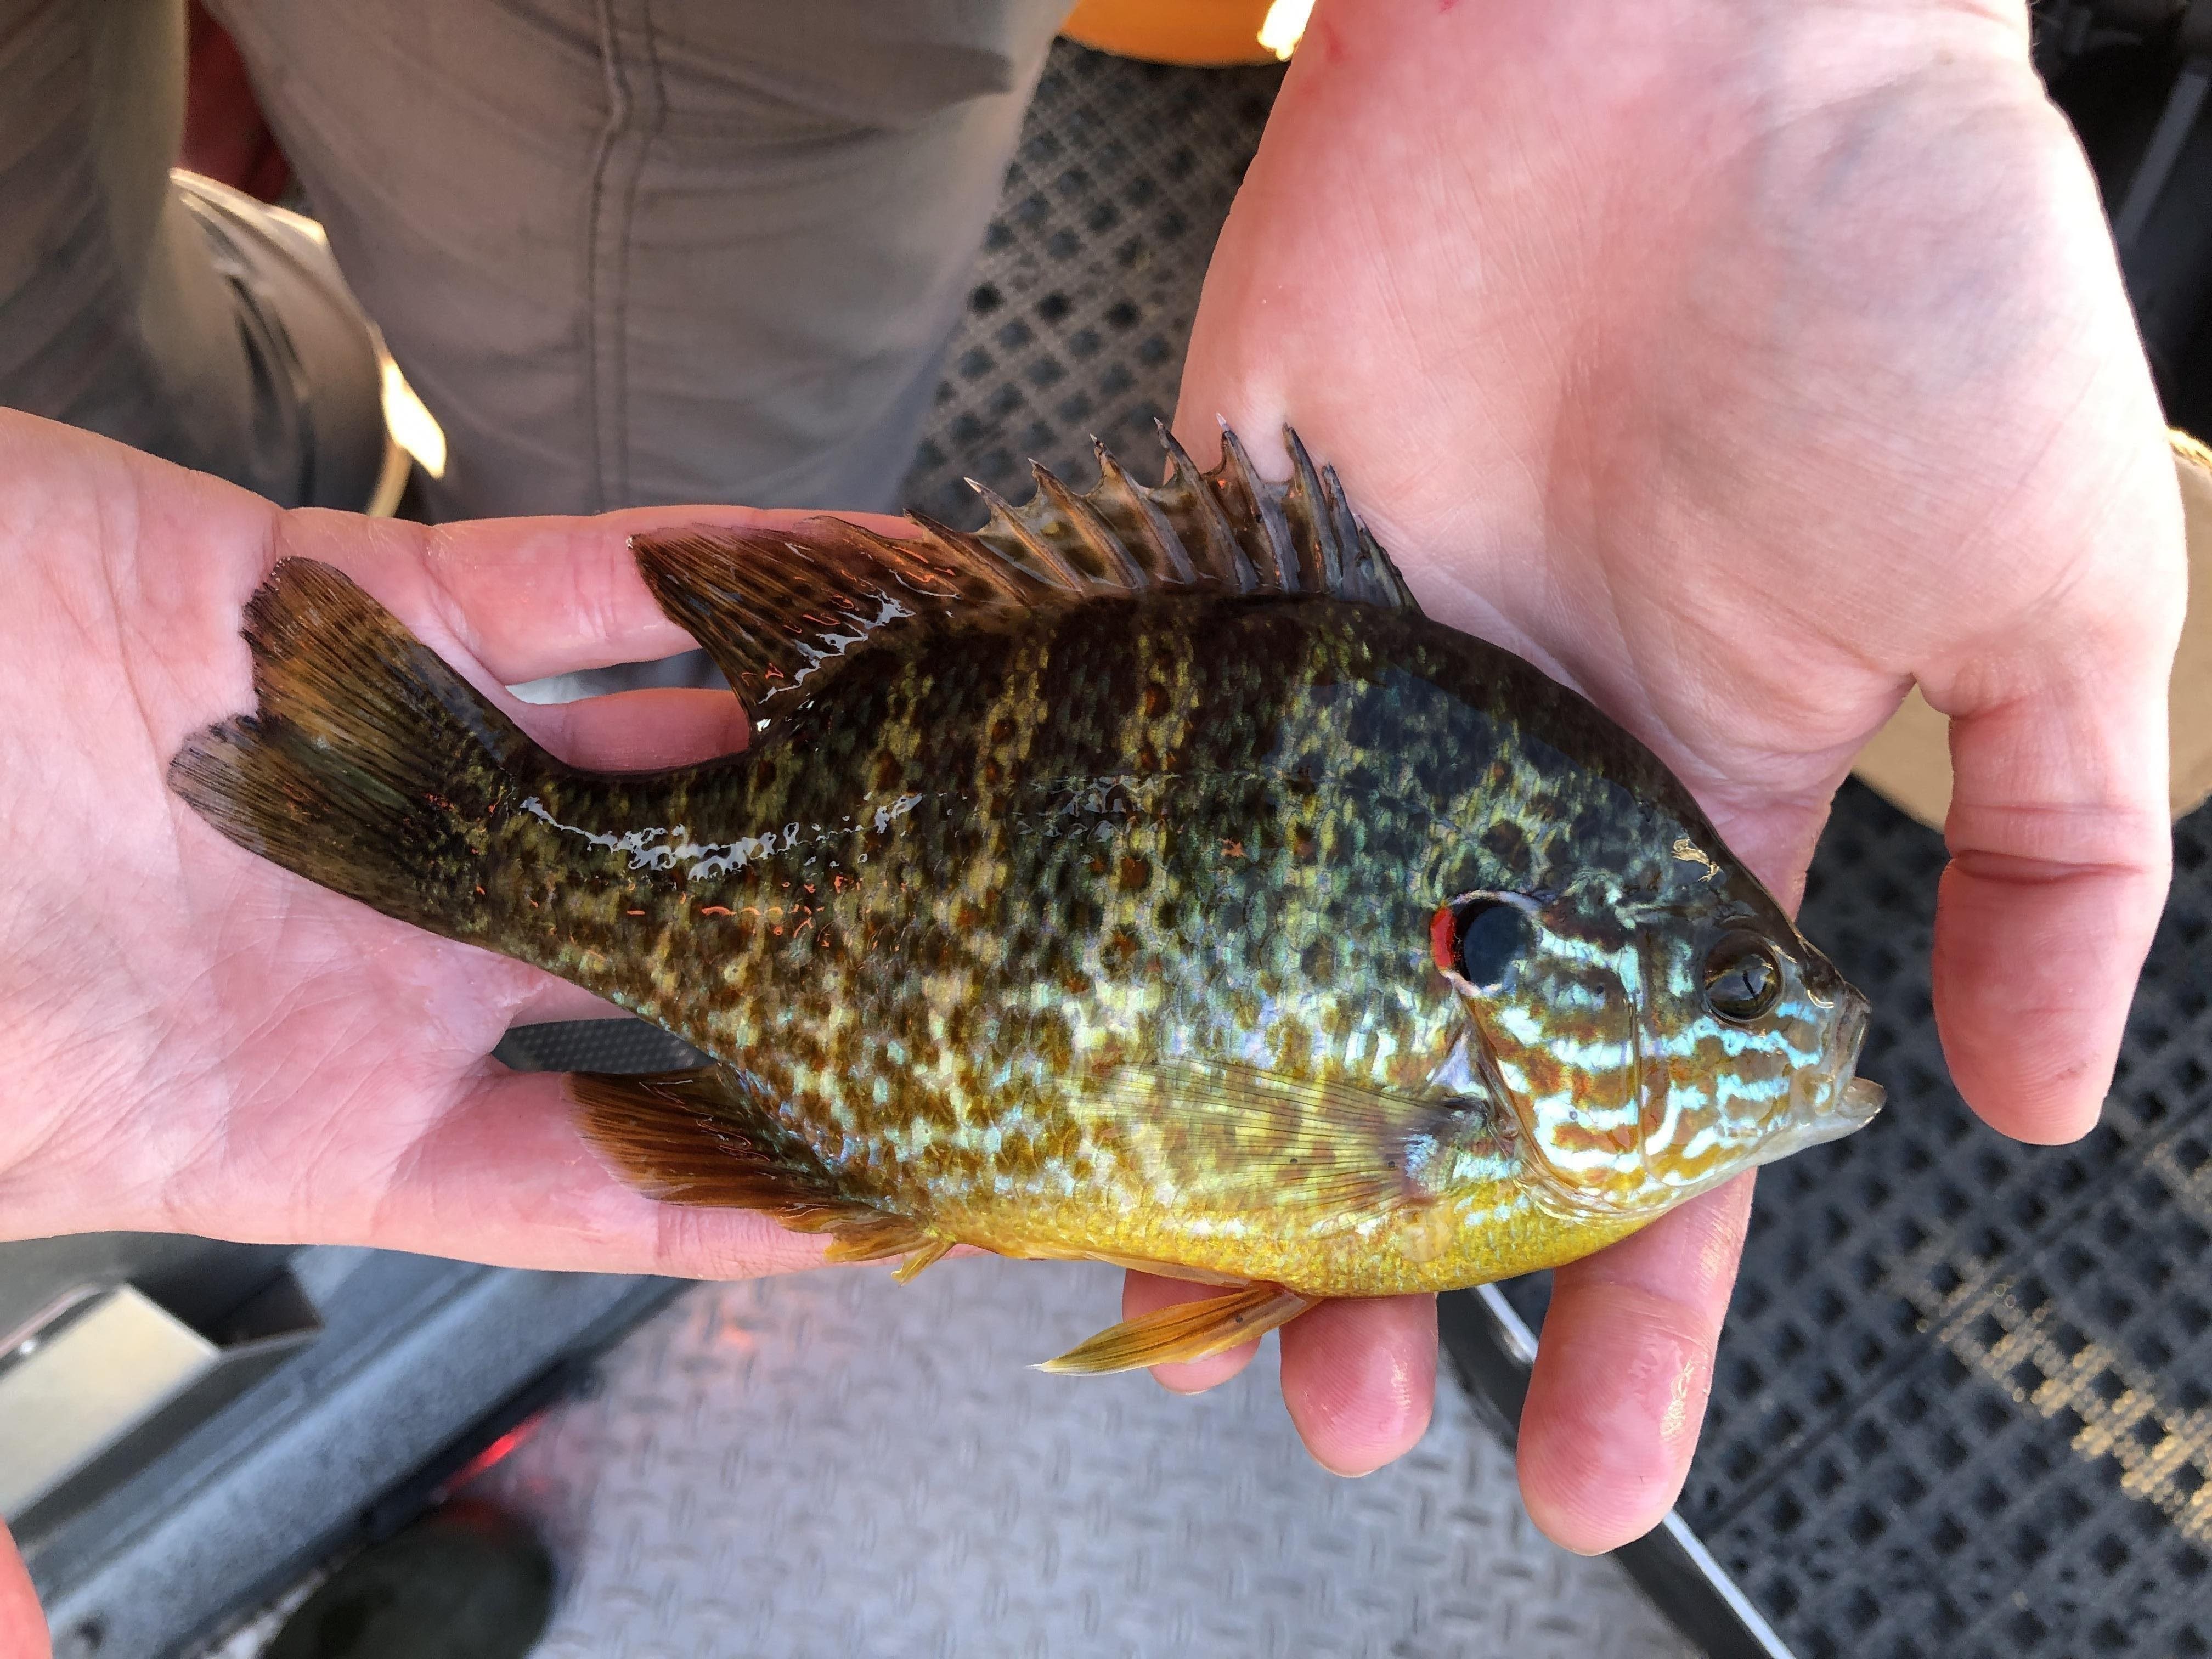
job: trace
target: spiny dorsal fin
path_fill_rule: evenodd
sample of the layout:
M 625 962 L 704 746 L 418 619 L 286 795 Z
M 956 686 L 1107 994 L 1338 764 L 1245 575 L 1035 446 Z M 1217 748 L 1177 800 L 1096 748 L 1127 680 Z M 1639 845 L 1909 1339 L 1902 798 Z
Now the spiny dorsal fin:
M 1160 486 L 1141 486 L 1100 447 L 1100 479 L 1079 495 L 1040 466 L 1030 501 L 1018 507 L 977 483 L 992 516 L 981 532 L 962 533 L 915 514 L 916 537 L 895 539 L 826 515 L 787 528 L 704 529 L 632 538 L 641 573 L 665 611 L 705 647 L 749 707 L 758 713 L 885 629 L 933 617 L 951 620 L 990 609 L 1054 605 L 1146 591 L 1207 588 L 1239 593 L 1313 594 L 1391 608 L 1414 608 L 1414 600 L 1388 556 L 1352 514 L 1334 471 L 1316 468 L 1293 432 L 1285 429 L 1293 476 L 1283 484 L 1261 478 L 1234 434 L 1224 428 L 1222 462 L 1202 473 L 1162 426 L 1169 466 Z
M 585 1135 L 633 1187 L 665 1203 L 758 1209 L 793 1231 L 833 1234 L 827 1261 L 866 1261 L 897 1255 L 922 1256 L 915 1272 L 951 1247 L 928 1227 L 906 1216 L 885 1211 L 848 1193 L 834 1170 L 759 1102 L 739 1075 L 720 1065 L 695 1069 L 644 1074 L 572 1073 L 568 1091 L 580 1108 Z

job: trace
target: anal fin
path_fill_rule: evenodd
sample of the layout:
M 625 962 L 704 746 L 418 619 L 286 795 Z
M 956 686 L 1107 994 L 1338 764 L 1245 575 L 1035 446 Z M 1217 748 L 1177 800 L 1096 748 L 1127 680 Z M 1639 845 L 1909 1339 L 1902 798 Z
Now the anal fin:
M 1303 1314 L 1319 1300 L 1271 1284 L 1254 1284 L 1228 1296 L 1179 1304 L 1108 1328 L 1036 1369 L 1057 1374 L 1100 1375 L 1165 1364 L 1191 1363 L 1253 1340 Z
M 952 1243 L 909 1216 L 884 1209 L 848 1189 L 839 1174 L 759 1100 L 741 1074 L 723 1065 L 645 1074 L 573 1073 L 568 1079 L 568 1093 L 580 1108 L 584 1134 L 630 1184 L 655 1200 L 678 1204 L 758 1209 L 793 1231 L 833 1234 L 828 1261 L 846 1262 L 941 1255 Z

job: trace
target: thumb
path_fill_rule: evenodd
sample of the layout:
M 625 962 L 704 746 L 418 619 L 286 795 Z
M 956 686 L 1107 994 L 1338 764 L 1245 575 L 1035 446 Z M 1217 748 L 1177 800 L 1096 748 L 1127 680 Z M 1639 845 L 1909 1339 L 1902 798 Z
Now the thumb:
M 2026 1141 L 2069 1141 L 2093 1127 L 2111 1082 L 2136 983 L 2165 901 L 2172 857 L 2167 792 L 2167 685 L 2185 601 L 2179 528 L 2170 534 L 2142 549 L 2123 593 L 2062 591 L 2003 655 L 1924 687 L 1933 704 L 1951 716 L 1954 789 L 1945 834 L 1953 856 L 1939 885 L 1934 968 L 1935 1010 L 1952 1075 L 1968 1103 L 1994 1127 Z
M 49 1659 L 51 1650 L 46 1626 L 28 1574 L 3 1523 L 0 1525 L 0 1654 L 9 1659 Z

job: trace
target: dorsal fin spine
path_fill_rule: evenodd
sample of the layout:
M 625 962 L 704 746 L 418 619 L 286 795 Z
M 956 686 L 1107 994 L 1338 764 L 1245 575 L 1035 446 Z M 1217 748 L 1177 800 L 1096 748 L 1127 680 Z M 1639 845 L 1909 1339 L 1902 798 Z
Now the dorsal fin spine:
M 1231 526 L 1245 532 L 1238 537 L 1252 562 L 1261 586 L 1288 593 L 1301 592 L 1297 560 L 1280 505 L 1259 476 L 1240 440 L 1224 424 L 1221 433 L 1222 462 L 1218 472 L 1206 476 L 1222 496 Z
M 1152 585 L 1152 575 L 1133 558 L 1087 500 L 1076 495 L 1040 465 L 1031 462 L 1039 498 L 1047 501 L 1067 521 L 1073 533 L 1119 580 L 1114 585 L 1131 589 Z
M 1320 473 L 1324 505 L 1341 552 L 1346 583 L 1355 585 L 1370 602 L 1390 603 L 1381 592 L 1364 550 L 1361 528 L 1349 505 L 1340 478 L 1333 466 L 1322 466 Z
M 1179 585 L 1191 585 L 1198 580 L 1197 570 L 1176 530 L 1148 492 L 1139 486 L 1100 440 L 1093 436 L 1093 448 L 1100 471 L 1100 483 L 1093 493 L 1102 514 L 1127 540 L 1133 531 L 1138 546 L 1151 557 L 1146 568 L 1156 580 Z M 1118 530 L 1126 522 L 1129 531 Z
M 1345 574 L 1343 556 L 1322 498 L 1322 487 L 1310 455 L 1291 428 L 1283 428 L 1283 441 L 1292 465 L 1292 477 L 1284 499 L 1284 514 L 1300 566 L 1301 584 L 1310 591 L 1334 594 L 1344 592 Z
M 1079 592 L 1085 585 L 1079 575 L 1050 543 L 1025 523 L 1015 509 L 988 485 L 971 478 L 965 480 L 990 508 L 990 519 L 979 538 L 988 544 L 996 541 L 1010 542 L 1027 554 L 1039 567 L 1054 586 Z
M 1224 580 L 1239 593 L 1251 593 L 1260 586 L 1258 575 L 1239 541 L 1213 487 L 1162 421 L 1156 425 L 1170 460 L 1160 494 L 1188 499 L 1200 531 L 1201 568 Z
M 1376 602 L 1394 607 L 1419 611 L 1419 603 L 1395 562 L 1369 530 L 1367 525 L 1354 514 L 1353 520 L 1370 589 L 1376 596 Z

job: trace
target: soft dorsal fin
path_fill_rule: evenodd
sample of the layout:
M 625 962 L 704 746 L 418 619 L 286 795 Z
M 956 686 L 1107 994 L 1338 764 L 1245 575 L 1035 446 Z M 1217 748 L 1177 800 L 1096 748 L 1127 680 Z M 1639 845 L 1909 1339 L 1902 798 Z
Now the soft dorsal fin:
M 941 536 L 894 541 L 844 520 L 825 515 L 784 529 L 704 529 L 632 538 L 631 547 L 642 578 L 665 614 L 700 642 L 756 717 L 810 680 L 817 671 L 887 628 L 920 617 L 1032 604 L 1049 585 L 1002 560 L 969 557 Z
M 1284 432 L 1293 476 L 1283 484 L 1261 478 L 1234 434 L 1224 428 L 1221 463 L 1202 473 L 1162 426 L 1169 464 L 1160 486 L 1142 486 L 1099 447 L 1100 479 L 1079 495 L 1040 466 L 1031 499 L 1018 507 L 975 484 L 992 512 L 988 524 L 971 535 L 917 516 L 915 537 L 890 538 L 833 516 L 815 517 L 787 528 L 702 529 L 632 538 L 640 571 L 665 612 L 702 644 L 756 714 L 883 630 L 932 617 L 951 621 L 995 609 L 1030 607 L 1156 590 L 1208 589 L 1240 593 L 1312 594 L 1385 607 L 1414 608 L 1414 600 L 1389 558 L 1352 511 L 1333 470 L 1316 467 L 1293 432 Z

